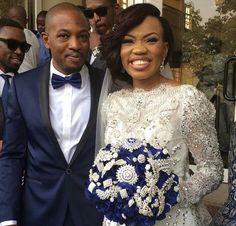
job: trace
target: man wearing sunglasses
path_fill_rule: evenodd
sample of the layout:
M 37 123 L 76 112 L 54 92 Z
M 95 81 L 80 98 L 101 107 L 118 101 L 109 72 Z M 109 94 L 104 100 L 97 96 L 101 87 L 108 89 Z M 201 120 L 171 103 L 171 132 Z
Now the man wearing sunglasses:
M 114 24 L 115 11 L 116 3 L 117 5 L 116 0 L 86 0 L 86 10 L 84 10 L 85 15 L 89 20 L 91 25 L 99 35 L 104 35 L 107 31 L 111 30 Z
M 85 16 L 87 17 L 91 26 L 90 42 L 90 46 L 91 50 L 88 61 L 95 67 L 105 70 L 106 68 L 106 64 L 104 60 L 101 55 L 99 46 L 100 44 L 100 36 L 110 31 L 114 25 L 115 16 L 116 8 L 118 5 L 116 0 L 86 0 L 86 8 L 84 11 Z
M 19 68 L 23 61 L 25 53 L 29 50 L 30 46 L 26 41 L 23 29 L 18 23 L 10 19 L 1 18 L 0 21 L 0 100 L 0 140 L 2 140 L 3 135 L 4 119 L 4 115 L 5 115 L 4 111 L 6 111 L 7 97 L 8 87 L 10 83 L 12 77 L 17 73 Z M 1 141 L 0 143 L 0 151 L 2 148 Z
M 27 43 L 31 44 L 31 48 L 30 49 L 25 55 L 24 61 L 22 63 L 19 69 L 19 72 L 24 72 L 37 67 L 39 62 L 39 44 L 37 38 L 34 33 L 30 30 L 26 28 L 26 27 L 28 20 L 25 8 L 19 5 L 15 5 L 11 7 L 7 13 L 7 17 L 19 23 L 24 29 L 24 31 Z

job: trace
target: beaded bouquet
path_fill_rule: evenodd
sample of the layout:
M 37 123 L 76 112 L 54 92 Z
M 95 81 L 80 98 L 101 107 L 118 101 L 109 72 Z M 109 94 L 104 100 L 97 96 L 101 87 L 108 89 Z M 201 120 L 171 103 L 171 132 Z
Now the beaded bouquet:
M 154 225 L 156 221 L 166 218 L 166 213 L 170 211 L 171 207 L 177 203 L 179 186 L 178 177 L 173 172 L 174 160 L 170 159 L 168 153 L 168 149 L 159 148 L 155 148 L 147 143 L 134 138 L 129 138 L 121 145 L 113 145 L 109 144 L 100 150 L 90 171 L 88 188 L 86 192 L 87 197 L 95 203 L 98 210 L 106 216 L 109 220 L 130 226 L 149 226 Z

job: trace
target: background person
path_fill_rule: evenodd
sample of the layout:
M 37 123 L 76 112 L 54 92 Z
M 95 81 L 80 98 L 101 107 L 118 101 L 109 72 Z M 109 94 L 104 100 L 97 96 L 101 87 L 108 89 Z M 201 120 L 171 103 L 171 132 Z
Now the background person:
M 45 32 L 45 22 L 47 11 L 43 10 L 39 12 L 36 19 L 36 23 L 37 27 L 36 36 L 38 40 L 39 46 L 39 62 L 38 66 L 40 66 L 42 65 L 51 59 L 50 50 L 46 48 L 43 42 L 42 36 L 42 32 Z
M 110 31 L 111 31 L 114 24 L 116 8 L 116 0 L 86 0 L 86 8 L 84 11 L 85 16 L 88 18 L 91 27 L 90 38 L 90 45 L 91 51 L 88 59 L 89 63 L 95 67 L 96 67 L 105 71 L 106 67 L 106 63 L 100 51 L 100 37 Z
M 5 115 L 7 107 L 7 94 L 10 83 L 13 76 L 18 73 L 18 69 L 23 61 L 25 53 L 30 49 L 30 45 L 26 43 L 25 34 L 24 36 L 23 28 L 17 22 L 10 19 L 2 18 L 0 21 L 0 93 L 1 95 L 0 102 L 0 152 L 2 148 L 3 129 L 5 124 Z
M 38 66 L 39 58 L 39 46 L 38 41 L 33 32 L 26 28 L 26 25 L 28 21 L 26 12 L 25 8 L 19 5 L 15 5 L 10 8 L 7 14 L 7 17 L 18 22 L 24 29 L 24 31 L 27 43 L 29 43 L 31 46 L 30 50 L 25 54 L 25 58 L 18 71 L 20 74 L 20 72 L 24 72 L 31 69 L 35 68 Z

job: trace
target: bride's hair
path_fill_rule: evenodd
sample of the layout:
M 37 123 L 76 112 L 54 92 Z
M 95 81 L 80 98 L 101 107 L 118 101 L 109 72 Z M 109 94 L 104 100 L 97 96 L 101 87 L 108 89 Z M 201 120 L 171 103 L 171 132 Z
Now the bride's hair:
M 139 4 L 133 5 L 125 9 L 118 15 L 116 23 L 113 28 L 113 31 L 106 34 L 101 37 L 103 57 L 106 59 L 107 65 L 111 72 L 113 80 L 114 79 L 124 80 L 129 83 L 132 83 L 132 79 L 123 69 L 121 61 L 120 53 L 122 41 L 125 35 L 132 29 L 139 25 L 144 21 L 146 17 L 151 16 L 157 18 L 160 22 L 163 29 L 163 40 L 168 43 L 168 53 L 164 63 L 167 63 L 172 52 L 174 41 L 173 33 L 170 26 L 168 22 L 165 18 L 160 16 L 160 12 L 158 8 L 151 4 L 145 3 Z

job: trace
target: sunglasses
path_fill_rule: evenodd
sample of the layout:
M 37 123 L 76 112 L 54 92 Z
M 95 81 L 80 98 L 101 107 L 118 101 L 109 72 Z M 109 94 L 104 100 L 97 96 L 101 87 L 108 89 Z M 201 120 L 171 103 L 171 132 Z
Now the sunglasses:
M 108 12 L 108 7 L 104 7 L 106 6 L 102 7 L 99 7 L 95 9 L 86 9 L 83 11 L 85 15 L 88 19 L 92 19 L 94 17 L 94 13 L 96 13 L 96 15 L 100 16 L 98 17 L 106 16 Z
M 4 42 L 11 51 L 14 51 L 18 48 L 20 48 L 22 52 L 26 53 L 27 52 L 28 52 L 31 46 L 31 45 L 26 42 L 20 42 L 14 39 L 8 39 L 0 38 L 0 41 Z

